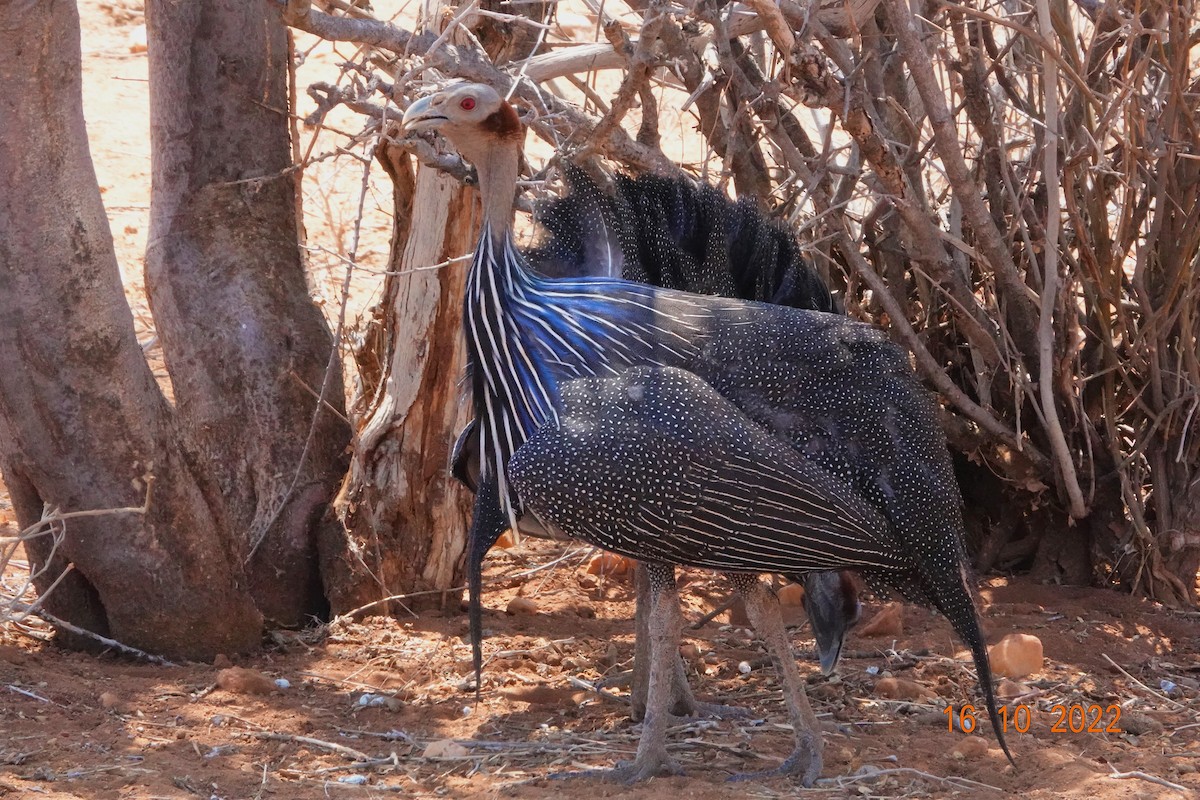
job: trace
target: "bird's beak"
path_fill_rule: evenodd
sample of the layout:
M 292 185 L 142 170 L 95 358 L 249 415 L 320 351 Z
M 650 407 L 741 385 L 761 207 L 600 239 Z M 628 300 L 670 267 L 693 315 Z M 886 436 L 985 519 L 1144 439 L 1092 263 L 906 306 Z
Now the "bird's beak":
M 404 114 L 401 127 L 406 132 L 413 132 L 438 128 L 443 123 L 447 121 L 447 117 L 437 112 L 433 105 L 433 101 L 436 95 L 429 95 L 418 99 L 411 103 Z
M 822 675 L 827 676 L 831 676 L 837 668 L 843 643 L 842 639 L 838 638 L 833 642 L 827 643 L 825 647 L 818 646 L 818 658 Z

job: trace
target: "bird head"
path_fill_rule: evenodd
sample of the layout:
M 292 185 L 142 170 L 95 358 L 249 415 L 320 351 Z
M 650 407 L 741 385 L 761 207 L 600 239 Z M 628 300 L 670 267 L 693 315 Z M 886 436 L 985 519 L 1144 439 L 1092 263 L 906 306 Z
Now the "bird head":
M 845 572 L 828 572 L 807 573 L 803 578 L 805 610 L 809 616 L 817 647 L 818 656 L 822 673 L 826 675 L 832 674 L 836 668 L 845 638 L 850 629 L 857 623 L 861 615 L 861 605 L 855 585 Z
M 523 128 L 515 109 L 493 88 L 484 84 L 456 83 L 414 101 L 403 115 L 402 128 L 408 132 L 436 130 L 452 141 L 462 155 L 478 165 L 492 149 L 505 144 L 519 144 L 523 138 Z

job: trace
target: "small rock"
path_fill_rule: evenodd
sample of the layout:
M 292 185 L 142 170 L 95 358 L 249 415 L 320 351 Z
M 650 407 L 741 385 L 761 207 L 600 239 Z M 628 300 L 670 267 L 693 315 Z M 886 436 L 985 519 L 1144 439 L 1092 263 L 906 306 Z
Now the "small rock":
M 544 685 L 537 685 L 501 690 L 501 694 L 508 699 L 537 706 L 560 706 L 570 699 L 574 692 L 573 690 Z
M 600 657 L 597 661 L 600 671 L 606 671 L 616 665 L 619 660 L 619 652 L 615 643 L 609 641 L 605 655 Z
M 727 621 L 729 625 L 737 627 L 747 628 L 752 627 L 742 599 L 738 597 L 727 613 Z
M 865 637 L 897 637 L 902 636 L 904 632 L 902 606 L 898 603 L 890 603 L 878 612 L 867 622 L 857 629 L 858 634 Z
M 589 563 L 587 570 L 588 574 L 616 577 L 632 574 L 635 567 L 636 562 L 623 556 L 613 553 L 604 552 L 593 558 Z
M 951 752 L 951 756 L 956 759 L 965 760 L 974 760 L 987 755 L 989 749 L 987 741 L 981 737 L 977 736 L 972 736 L 964 739 L 954 746 Z
M 120 697 L 117 694 L 110 691 L 106 691 L 101 694 L 98 699 L 101 706 L 106 709 L 114 709 L 120 706 L 122 702 Z
M 538 610 L 538 606 L 533 600 L 523 597 L 514 597 L 508 604 L 506 608 L 506 613 L 510 615 L 518 615 L 523 614 L 527 615 L 536 614 Z
M 749 675 L 753 670 L 752 665 L 747 661 L 741 661 L 737 666 L 738 672 L 743 675 Z
M 913 681 L 901 678 L 885 677 L 876 682 L 874 690 L 875 695 L 886 698 L 910 701 L 916 701 L 935 698 L 937 696 L 926 687 Z
M 0 645 L 0 661 L 16 665 L 22 665 L 28 661 L 28 657 L 26 653 L 15 646 L 5 645 Z
M 1006 635 L 998 644 L 988 647 L 993 673 L 1002 677 L 1021 678 L 1041 671 L 1043 663 L 1043 645 L 1038 637 L 1028 634 L 1013 633 Z
M 1135 736 L 1139 736 L 1149 733 L 1158 733 L 1164 730 L 1163 724 L 1156 719 L 1145 714 L 1123 708 L 1118 724 L 1122 730 Z
M 255 670 L 239 667 L 229 667 L 220 671 L 217 676 L 217 684 L 220 688 L 233 693 L 242 694 L 269 694 L 277 688 L 274 681 L 265 675 Z
M 423 757 L 431 759 L 448 758 L 460 758 L 469 755 L 468 749 L 459 743 L 449 739 L 444 739 L 432 742 L 427 745 L 423 753 Z
M 596 610 L 591 605 L 581 604 L 571 608 L 572 613 L 583 619 L 595 619 L 597 615 Z
M 798 583 L 793 583 L 782 586 L 777 593 L 779 601 L 782 606 L 795 607 L 802 607 L 805 592 L 802 585 Z
M 289 680 L 285 678 L 277 678 L 274 682 L 277 689 L 284 690 L 291 688 L 291 684 Z
M 145 53 L 147 50 L 147 30 L 145 24 L 137 26 L 130 31 L 128 38 L 128 48 L 130 53 L 136 54 Z
M 220 653 L 213 658 L 212 665 L 219 670 L 228 668 L 233 666 L 232 662 L 226 654 Z
M 516 540 L 511 530 L 507 530 L 500 535 L 493 546 L 502 549 L 510 549 L 515 546 Z

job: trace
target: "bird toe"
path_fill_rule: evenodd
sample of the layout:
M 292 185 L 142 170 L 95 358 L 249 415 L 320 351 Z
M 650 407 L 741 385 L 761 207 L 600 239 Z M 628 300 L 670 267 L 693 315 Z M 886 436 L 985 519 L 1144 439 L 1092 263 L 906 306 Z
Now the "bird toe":
M 769 770 L 736 774 L 730 777 L 728 781 L 737 782 L 787 776 L 798 778 L 800 785 L 806 788 L 812 787 L 820 776 L 823 765 L 822 747 L 819 737 L 807 735 L 800 737 L 793 752 L 779 767 Z

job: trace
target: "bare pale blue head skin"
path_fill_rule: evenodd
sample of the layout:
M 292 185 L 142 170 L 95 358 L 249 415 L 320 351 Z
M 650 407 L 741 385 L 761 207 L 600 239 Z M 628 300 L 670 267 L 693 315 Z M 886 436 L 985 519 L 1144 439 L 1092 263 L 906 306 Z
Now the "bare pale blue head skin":
M 861 615 L 861 607 L 855 586 L 845 573 L 829 571 L 805 574 L 802 581 L 805 590 L 804 603 L 816 641 L 819 663 L 823 674 L 830 675 L 836 670 L 846 635 L 857 623 Z

